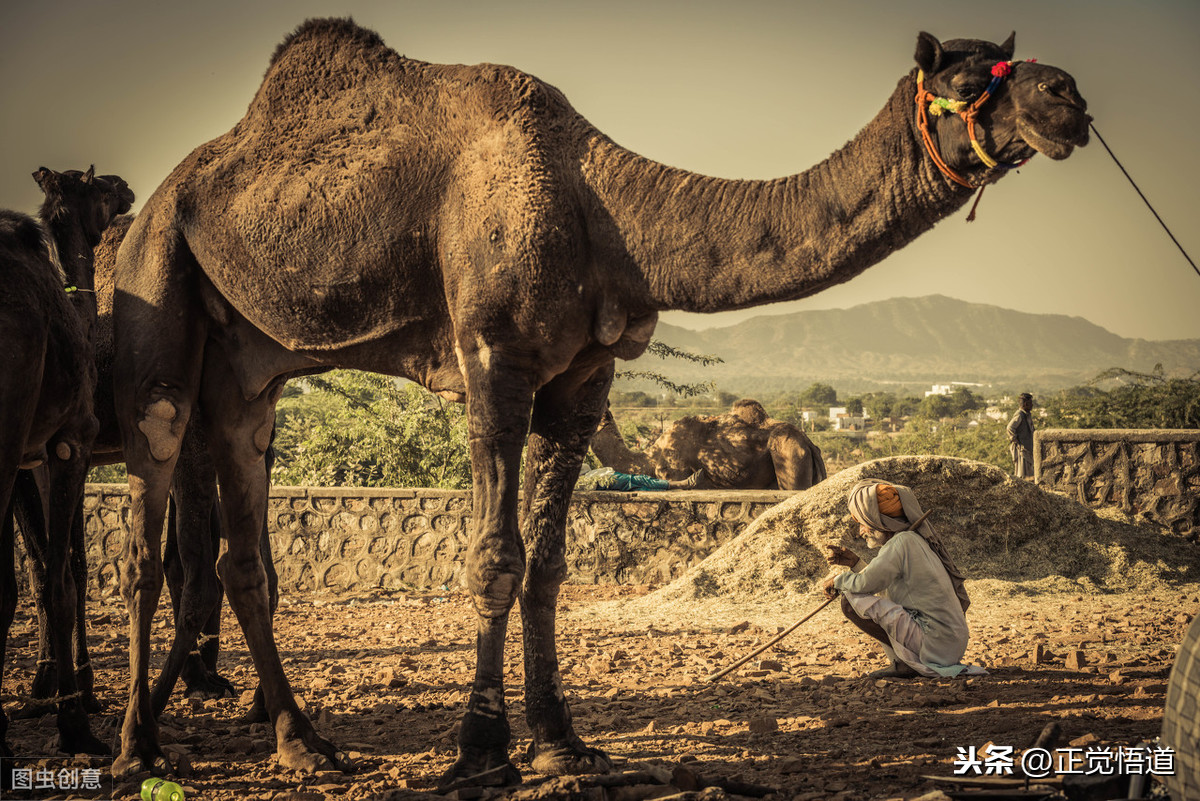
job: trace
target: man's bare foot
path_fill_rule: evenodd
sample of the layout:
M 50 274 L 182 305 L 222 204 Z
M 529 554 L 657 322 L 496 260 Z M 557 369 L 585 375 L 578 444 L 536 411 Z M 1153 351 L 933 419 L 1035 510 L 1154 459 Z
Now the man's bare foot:
M 886 678 L 914 678 L 920 675 L 913 668 L 903 661 L 898 660 L 893 663 L 891 667 L 867 674 L 867 678 L 875 679 Z

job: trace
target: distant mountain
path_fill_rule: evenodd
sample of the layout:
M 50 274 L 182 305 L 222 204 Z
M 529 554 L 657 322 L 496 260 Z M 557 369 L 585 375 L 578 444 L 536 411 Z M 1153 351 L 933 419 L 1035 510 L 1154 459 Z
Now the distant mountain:
M 1082 318 L 1048 314 L 1032 314 L 935 295 L 921 298 L 899 298 L 843 309 L 810 311 L 754 318 L 731 326 L 697 331 L 660 323 L 654 337 L 668 344 L 694 353 L 718 355 L 725 363 L 707 368 L 673 359 L 664 362 L 650 356 L 617 368 L 658 370 L 678 381 L 716 381 L 720 389 L 740 394 L 801 389 L 818 380 L 852 392 L 898 384 L 916 388 L 926 384 L 960 381 L 1044 391 L 1083 383 L 1111 366 L 1147 372 L 1160 362 L 1169 373 L 1190 374 L 1200 368 L 1200 340 L 1152 341 L 1122 338 Z

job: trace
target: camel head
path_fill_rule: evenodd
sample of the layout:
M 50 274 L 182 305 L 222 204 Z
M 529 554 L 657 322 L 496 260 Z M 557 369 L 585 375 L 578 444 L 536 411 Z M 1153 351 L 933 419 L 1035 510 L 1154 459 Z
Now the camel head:
M 49 220 L 68 213 L 77 215 L 89 245 L 94 248 L 100 241 L 103 232 L 115 217 L 129 211 L 135 198 L 134 194 L 123 179 L 115 175 L 95 176 L 93 166 L 86 173 L 75 170 L 56 172 L 45 167 L 41 167 L 32 174 L 46 196 L 42 209 L 42 219 Z
M 1015 33 L 1000 45 L 978 40 L 955 39 L 942 42 L 924 31 L 918 35 L 915 57 L 918 68 L 917 120 L 931 132 L 925 143 L 928 150 L 932 141 L 947 168 L 973 185 L 995 181 L 1005 170 L 1019 165 L 1038 152 L 1056 160 L 1068 157 L 1076 146 L 1087 145 L 1090 117 L 1086 112 L 1087 104 L 1077 91 L 1073 77 L 1060 69 L 1033 61 L 1013 61 Z M 940 164 L 943 174 L 954 177 Z

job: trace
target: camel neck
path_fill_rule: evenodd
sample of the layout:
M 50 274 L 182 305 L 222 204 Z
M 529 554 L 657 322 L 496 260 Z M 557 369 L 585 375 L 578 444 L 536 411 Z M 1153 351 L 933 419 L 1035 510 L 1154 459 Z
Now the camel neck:
M 51 256 L 63 273 L 66 282 L 81 289 L 94 290 L 94 271 L 93 248 L 82 226 L 74 214 L 64 211 L 47 215 L 43 210 L 42 221 L 48 234 L 52 247 Z
M 62 273 L 65 291 L 84 324 L 90 338 L 97 316 L 97 305 L 95 291 L 94 262 L 93 246 L 77 216 L 67 211 L 49 212 L 43 209 L 42 216 L 43 225 L 48 234 L 51 247 L 51 259 Z
M 915 76 L 904 77 L 882 111 L 848 144 L 805 172 L 785 178 L 762 181 L 717 179 L 671 168 L 639 156 L 596 134 L 583 161 L 583 176 L 603 210 L 602 224 L 614 226 L 626 257 L 632 260 L 652 309 L 712 312 L 804 297 L 850 279 L 908 243 L 969 200 L 970 192 L 943 179 L 922 151 L 912 109 Z
M 625 442 L 617 426 L 611 417 L 607 417 L 593 438 L 591 445 L 592 450 L 603 466 L 610 467 L 621 472 L 653 475 L 653 470 L 646 455 L 631 449 Z

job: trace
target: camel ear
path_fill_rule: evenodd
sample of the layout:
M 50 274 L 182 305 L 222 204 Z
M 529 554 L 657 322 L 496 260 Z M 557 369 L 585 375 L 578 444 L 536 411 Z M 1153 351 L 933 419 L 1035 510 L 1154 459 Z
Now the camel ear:
M 943 49 L 939 40 L 931 34 L 923 31 L 919 33 L 914 57 L 917 64 L 928 76 L 937 72 L 943 56 Z
M 1007 60 L 1011 61 L 1015 52 L 1015 31 L 1009 34 L 1011 35 L 1000 45 L 1000 49 L 1007 54 Z
M 90 165 L 88 171 L 83 175 L 82 182 L 85 184 L 92 184 L 94 177 L 94 165 Z

